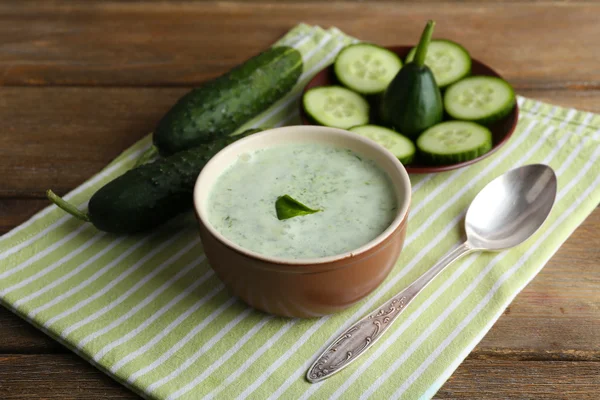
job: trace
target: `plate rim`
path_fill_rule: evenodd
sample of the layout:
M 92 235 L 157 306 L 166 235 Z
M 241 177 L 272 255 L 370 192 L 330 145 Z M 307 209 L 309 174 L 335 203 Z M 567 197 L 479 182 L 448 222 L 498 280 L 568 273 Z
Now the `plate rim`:
M 449 171 L 462 168 L 478 162 L 488 157 L 493 154 L 506 144 L 513 134 L 516 128 L 519 117 L 519 106 L 516 100 L 513 110 L 500 120 L 505 123 L 510 123 L 509 128 L 505 135 L 487 152 L 474 159 L 453 164 L 434 166 L 419 166 L 403 165 L 409 174 L 423 174 Z M 333 62 L 332 64 L 318 71 L 303 88 L 299 104 L 301 121 L 303 125 L 314 125 L 309 119 L 305 111 L 302 99 L 307 90 L 313 87 L 317 87 L 322 85 L 314 84 L 316 80 L 320 79 L 322 74 L 331 74 L 333 71 Z M 401 54 L 407 53 L 415 46 L 401 45 L 394 45 L 390 46 L 380 46 L 391 51 L 404 58 Z M 472 63 L 472 69 L 475 64 L 488 70 L 492 73 L 486 76 L 495 76 L 505 80 L 498 72 L 483 62 L 475 58 L 471 57 Z

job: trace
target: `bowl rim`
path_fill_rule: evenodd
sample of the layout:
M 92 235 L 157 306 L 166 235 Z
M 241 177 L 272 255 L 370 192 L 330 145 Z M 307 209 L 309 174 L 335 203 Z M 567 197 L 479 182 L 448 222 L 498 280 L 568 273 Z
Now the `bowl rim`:
M 512 136 L 516 129 L 519 118 L 519 106 L 516 100 L 513 109 L 513 110 L 501 120 L 512 118 L 508 131 L 489 151 L 473 159 L 452 164 L 426 166 L 422 165 L 411 166 L 411 164 L 404 166 L 409 174 L 423 174 L 444 172 L 462 168 L 478 162 L 488 157 L 500 149 Z M 320 75 L 326 71 L 332 72 L 333 64 L 323 68 L 316 72 L 303 88 L 301 93 L 302 97 L 310 88 L 317 87 L 312 85 L 315 80 L 319 78 Z M 497 71 L 485 63 L 471 56 L 471 70 L 475 64 L 490 70 L 492 75 L 499 78 L 504 79 Z M 382 47 L 395 53 L 409 51 L 416 45 L 387 45 Z M 306 126 L 320 126 L 312 123 L 308 117 L 301 100 L 299 103 L 301 122 Z
M 382 146 L 363 137 L 341 129 L 321 126 L 294 125 L 270 129 L 257 133 L 234 142 L 224 148 L 211 158 L 200 173 L 196 181 L 193 192 L 193 203 L 196 214 L 202 224 L 217 240 L 230 249 L 248 257 L 272 264 L 290 266 L 315 266 L 333 263 L 362 255 L 385 241 L 403 224 L 407 217 L 411 202 L 412 194 L 410 178 L 405 168 L 393 154 Z M 398 208 L 394 218 L 387 228 L 372 240 L 355 249 L 337 255 L 315 258 L 289 258 L 268 256 L 245 248 L 228 239 L 212 226 L 201 204 L 203 194 L 201 190 L 209 176 L 215 173 L 219 175 L 224 171 L 212 171 L 219 162 L 230 155 L 234 157 L 254 142 L 278 135 L 285 136 L 284 141 L 289 144 L 298 143 L 298 138 L 317 131 L 320 136 L 336 136 L 359 144 L 380 153 L 393 167 L 399 175 L 400 188 L 397 187 L 397 183 L 394 177 L 389 176 L 395 188 L 396 195 L 403 193 L 403 199 L 397 198 L 398 202 L 402 201 L 402 206 Z M 384 167 L 377 161 L 373 160 L 386 174 L 390 175 Z M 232 165 L 235 160 L 228 162 L 228 166 Z M 265 147 L 275 147 L 277 144 Z M 213 185 L 208 185 L 210 190 Z M 205 194 L 206 198 L 211 194 Z

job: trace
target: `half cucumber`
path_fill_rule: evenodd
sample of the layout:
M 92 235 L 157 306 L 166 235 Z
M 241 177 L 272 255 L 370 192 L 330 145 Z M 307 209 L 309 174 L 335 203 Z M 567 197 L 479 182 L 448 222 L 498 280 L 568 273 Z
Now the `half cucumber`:
M 374 141 L 386 148 L 404 164 L 408 164 L 413 161 L 415 153 L 415 147 L 412 141 L 403 135 L 390 129 L 375 125 L 363 125 L 350 128 L 349 131 L 356 133 Z
M 458 44 L 448 40 L 438 39 L 430 42 L 425 60 L 425 63 L 432 71 L 437 84 L 441 88 L 445 87 L 463 78 L 469 74 L 471 70 L 471 59 L 469 54 L 465 48 Z M 407 63 L 413 60 L 416 50 L 415 46 L 409 53 L 406 59 Z
M 444 95 L 444 106 L 446 111 L 453 119 L 478 122 L 485 125 L 490 124 L 504 117 L 510 113 L 515 104 L 515 95 L 511 86 L 505 81 L 497 77 L 485 76 L 472 76 L 459 81 L 448 87 Z
M 353 126 L 367 124 L 369 117 L 369 106 L 367 101 L 360 95 L 348 89 L 338 86 L 323 86 L 310 89 L 303 95 L 303 107 L 308 116 L 317 123 L 326 126 L 347 129 Z
M 492 149 L 492 135 L 489 129 L 474 122 L 458 121 L 447 121 L 433 126 L 422 133 L 417 140 L 416 144 L 421 158 L 425 163 L 435 165 L 444 165 L 467 161 L 476 158 Z
M 402 66 L 402 60 L 394 53 L 386 49 L 372 44 L 364 43 L 360 43 L 347 46 L 341 50 L 336 59 L 334 65 L 334 71 L 337 78 L 343 85 L 359 93 L 366 95 L 380 93 L 384 91 L 398 72 Z

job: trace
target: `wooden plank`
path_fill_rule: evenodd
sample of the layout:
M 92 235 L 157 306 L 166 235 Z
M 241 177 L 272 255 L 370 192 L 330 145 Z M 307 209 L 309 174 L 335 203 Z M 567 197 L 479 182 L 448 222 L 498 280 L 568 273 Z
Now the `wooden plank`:
M 33 326 L 17 316 L 4 307 L 0 306 L 0 354 L 7 354 L 16 353 L 23 354 L 46 353 L 63 353 L 68 352 L 68 350 Z
M 518 94 L 529 98 L 556 105 L 558 106 L 574 108 L 580 110 L 600 113 L 600 90 L 546 90 L 522 88 L 517 90 Z
M 160 118 L 186 90 L 181 88 L 36 88 L 0 87 L 0 144 L 0 176 L 2 180 L 0 187 L 0 197 L 20 197 L 24 196 L 43 197 L 46 189 L 51 188 L 61 194 L 77 186 L 100 170 L 120 153 L 152 130 Z
M 600 363 L 592 362 L 524 362 L 517 363 L 500 360 L 488 361 L 467 359 L 457 370 L 436 395 L 439 399 L 460 397 L 469 398 L 553 398 L 592 399 L 600 392 Z M 6 355 L 0 357 L 0 396 L 5 400 L 38 398 L 55 399 L 83 399 L 96 398 L 137 399 L 137 396 L 89 365 L 84 361 L 71 354 L 58 355 Z
M 484 399 L 593 399 L 597 399 L 600 392 L 600 363 L 594 362 L 516 362 L 498 360 L 486 361 L 466 359 L 434 397 L 441 399 L 463 398 Z
M 510 0 L 416 0 L 370 0 L 374 3 L 391 3 L 395 2 L 411 4 L 418 3 L 428 3 L 436 5 L 443 3 L 510 3 Z M 167 3 L 170 5 L 185 5 L 191 3 L 214 3 L 219 0 L 118 0 L 119 4 L 133 3 L 141 3 L 153 5 L 153 3 Z M 54 4 L 61 3 L 77 3 L 80 5 L 87 5 L 95 3 L 106 3 L 106 0 L 27 0 L 28 3 L 38 6 L 42 6 L 50 2 Z M 294 4 L 301 3 L 317 3 L 323 0 L 277 0 L 277 2 Z M 274 0 L 234 0 L 230 2 L 241 3 L 268 3 L 274 3 Z M 557 0 L 521 0 L 520 3 L 543 3 L 558 2 Z M 592 2 L 595 0 L 562 0 L 562 2 L 571 3 L 579 3 Z M 363 0 L 331 0 L 331 2 L 348 3 L 365 1 Z M 4 0 L 5 3 L 11 3 L 18 4 L 23 0 Z M 113 4 L 116 1 L 112 0 Z
M 32 215 L 46 207 L 50 203 L 45 199 L 19 198 L 0 198 L 0 236 L 29 219 Z
M 0 398 L 5 400 L 22 399 L 121 399 L 139 399 L 139 397 L 86 362 L 73 354 L 55 355 L 8 355 L 0 356 Z
M 479 359 L 543 360 L 600 360 L 600 319 L 597 314 L 600 307 L 600 271 L 598 267 L 600 260 L 600 208 L 595 210 L 564 244 L 536 278 L 517 297 L 479 345 L 472 352 L 471 357 Z M 7 310 L 0 307 L 0 353 L 39 353 L 62 351 L 61 347 L 46 336 L 15 316 Z
M 349 34 L 385 45 L 415 43 L 426 19 L 437 20 L 436 36 L 450 38 L 464 44 L 475 57 L 489 63 L 519 87 L 598 87 L 600 83 L 600 44 L 599 3 L 538 2 L 509 7 L 495 2 L 442 2 L 437 4 L 410 2 L 216 2 L 127 2 L 19 2 L 0 5 L 0 85 L 192 85 L 217 75 L 264 49 L 300 21 L 327 27 L 336 26 Z
M 99 171 L 122 151 L 152 130 L 160 118 L 188 88 L 141 88 L 31 87 L 0 87 L 0 146 L 0 197 L 32 197 L 43 198 L 46 189 L 51 188 L 62 194 L 74 188 Z M 558 104 L 593 111 L 600 112 L 600 91 L 538 90 L 520 90 L 522 94 Z

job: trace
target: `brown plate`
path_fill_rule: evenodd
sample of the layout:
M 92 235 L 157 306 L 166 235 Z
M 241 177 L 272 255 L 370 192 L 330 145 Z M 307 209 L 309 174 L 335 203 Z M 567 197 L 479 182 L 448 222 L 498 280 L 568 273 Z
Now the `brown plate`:
M 514 109 L 505 117 L 489 127 L 492 133 L 493 139 L 493 146 L 490 151 L 472 160 L 454 164 L 433 166 L 422 164 L 417 160 L 409 165 L 404 166 L 408 173 L 418 174 L 423 173 L 432 173 L 446 171 L 460 168 L 477 162 L 487 157 L 499 149 L 510 138 L 514 131 L 517 123 L 519 110 L 516 103 Z M 309 89 L 314 87 L 339 84 L 333 72 L 333 65 L 318 72 L 304 89 L 303 94 Z M 502 78 L 498 73 L 483 63 L 475 59 L 472 59 L 472 75 L 476 75 L 493 76 Z M 394 52 L 404 60 L 413 46 L 392 46 L 386 48 Z M 313 125 L 308 118 L 300 101 L 302 122 L 306 125 Z

